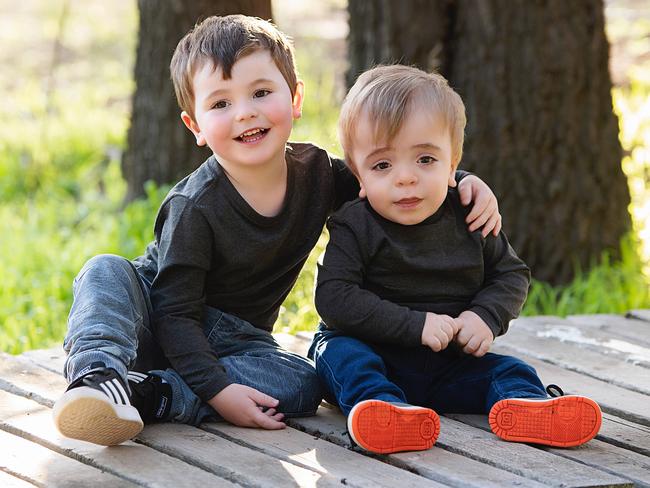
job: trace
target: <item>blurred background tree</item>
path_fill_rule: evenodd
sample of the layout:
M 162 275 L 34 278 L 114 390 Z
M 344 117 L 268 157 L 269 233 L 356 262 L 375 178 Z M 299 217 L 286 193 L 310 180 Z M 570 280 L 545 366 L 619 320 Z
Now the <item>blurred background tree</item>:
M 197 147 L 194 139 L 180 121 L 178 107 L 169 73 L 169 66 L 173 52 L 178 42 L 198 21 L 212 15 L 225 15 L 237 13 L 271 19 L 271 0 L 178 0 L 172 1 L 138 0 L 139 19 L 138 42 L 134 76 L 137 85 L 133 97 L 131 122 L 127 139 L 127 148 L 122 161 L 122 171 L 127 183 L 126 202 L 145 195 L 145 182 L 150 181 L 160 184 L 167 184 L 181 179 L 199 166 L 211 153 L 207 147 Z
M 428 70 L 438 69 L 463 98 L 468 114 L 465 147 L 461 167 L 480 175 L 497 193 L 506 231 L 513 246 L 531 268 L 536 279 L 555 284 L 565 284 L 573 278 L 577 268 L 588 269 L 607 250 L 617 256 L 621 238 L 630 230 L 631 222 L 628 210 L 630 199 L 626 178 L 621 168 L 622 151 L 618 138 L 618 120 L 613 111 L 608 63 L 609 44 L 605 35 L 604 6 L 602 0 L 428 0 L 389 2 L 378 0 L 349 0 L 348 7 L 350 17 L 348 86 L 364 70 L 378 63 L 414 64 Z

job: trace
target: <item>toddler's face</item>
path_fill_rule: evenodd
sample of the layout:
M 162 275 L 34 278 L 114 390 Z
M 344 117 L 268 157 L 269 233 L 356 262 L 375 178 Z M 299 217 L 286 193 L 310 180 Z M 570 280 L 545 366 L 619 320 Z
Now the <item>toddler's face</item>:
M 207 144 L 212 150 L 220 163 L 230 171 L 237 166 L 255 166 L 284 161 L 284 149 L 292 128 L 293 118 L 299 118 L 302 104 L 302 83 L 297 87 L 296 95 L 293 99 L 287 83 L 267 50 L 258 50 L 237 60 L 233 66 L 230 79 L 224 79 L 220 68 L 207 63 L 194 75 L 193 85 L 195 97 L 195 121 L 185 111 L 181 116 L 184 122 L 194 134 L 199 145 Z
M 373 125 L 367 117 L 361 117 L 354 136 L 352 155 L 361 185 L 361 196 L 366 196 L 374 210 L 386 219 L 405 225 L 419 224 L 438 210 L 446 198 L 448 186 L 456 186 L 454 176 L 455 168 L 452 164 L 451 140 L 449 131 L 439 116 L 416 109 L 408 115 L 399 131 L 392 141 L 374 141 Z

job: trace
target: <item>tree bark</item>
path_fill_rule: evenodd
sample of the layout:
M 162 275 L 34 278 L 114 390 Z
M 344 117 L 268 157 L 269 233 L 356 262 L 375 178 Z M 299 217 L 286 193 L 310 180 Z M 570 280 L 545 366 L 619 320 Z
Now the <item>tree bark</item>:
M 225 15 L 239 13 L 271 19 L 271 0 L 172 0 L 168 1 L 148 0 L 138 0 L 140 20 L 135 72 L 136 89 L 133 97 L 131 123 L 127 137 L 127 147 L 122 163 L 122 170 L 128 186 L 126 201 L 143 196 L 145 182 L 151 180 L 161 185 L 177 181 L 198 167 L 210 154 L 209 148 L 195 146 L 195 140 L 182 123 L 169 72 L 169 64 L 178 41 L 199 21 L 211 15 Z
M 607 249 L 617 253 L 621 237 L 630 229 L 629 192 L 621 166 L 622 152 L 618 138 L 618 121 L 612 109 L 611 84 L 608 69 L 608 44 L 604 31 L 603 5 L 601 0 L 446 0 L 425 2 L 444 10 L 446 23 L 436 19 L 433 25 L 446 25 L 446 30 L 436 35 L 445 42 L 438 66 L 464 100 L 468 116 L 464 154 L 460 167 L 475 172 L 497 193 L 506 231 L 514 248 L 532 269 L 535 278 L 555 284 L 565 283 L 572 279 L 577 266 L 586 271 Z M 418 62 L 419 67 L 431 69 L 435 64 Z

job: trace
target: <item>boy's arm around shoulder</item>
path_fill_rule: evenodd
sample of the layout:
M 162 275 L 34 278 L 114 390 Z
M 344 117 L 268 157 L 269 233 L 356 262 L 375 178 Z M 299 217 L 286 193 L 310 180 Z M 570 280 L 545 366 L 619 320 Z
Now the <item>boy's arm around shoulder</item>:
M 202 211 L 188 198 L 178 195 L 168 198 L 163 204 L 156 220 L 155 233 L 158 246 L 158 272 L 152 284 L 151 293 L 154 333 L 166 356 L 174 368 L 202 400 L 207 401 L 230 384 L 224 369 L 218 362 L 203 331 L 201 321 L 205 299 L 205 277 L 212 264 L 213 231 Z
M 530 270 L 527 266 L 516 254 L 502 231 L 497 236 L 489 235 L 482 239 L 484 260 L 484 282 L 480 290 L 473 298 L 468 309 L 478 315 L 488 326 L 492 331 L 495 337 L 502 335 L 507 331 L 510 321 L 519 315 L 526 299 L 531 277 Z
M 365 269 L 370 259 L 373 245 L 366 240 L 364 224 L 356 225 L 342 217 L 340 212 L 330 218 L 327 225 L 330 237 L 322 262 L 318 266 L 315 297 L 317 311 L 327 326 L 368 342 L 387 343 L 406 346 L 416 346 L 421 344 L 425 316 L 425 312 L 415 311 L 381 298 L 374 293 L 363 288 Z

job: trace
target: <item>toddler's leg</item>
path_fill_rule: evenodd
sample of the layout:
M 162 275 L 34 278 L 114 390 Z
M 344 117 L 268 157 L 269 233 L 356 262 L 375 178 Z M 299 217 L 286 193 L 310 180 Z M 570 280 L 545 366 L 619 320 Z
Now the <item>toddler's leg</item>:
M 270 333 L 255 327 L 247 321 L 210 307 L 205 307 L 204 326 L 205 334 L 220 362 L 225 368 L 232 382 L 250 386 L 280 401 L 277 410 L 288 418 L 315 414 L 322 397 L 320 386 L 312 362 L 308 359 L 281 348 Z M 171 421 L 196 425 L 204 421 L 219 418 L 217 413 L 208 404 L 201 401 L 175 371 L 169 369 L 165 371 L 151 371 L 171 384 L 173 399 L 169 417 Z
M 433 410 L 407 404 L 403 391 L 389 380 L 383 359 L 372 347 L 356 339 L 321 329 L 316 335 L 310 351 L 315 360 L 317 373 L 329 395 L 334 398 L 347 418 L 348 432 L 353 442 L 367 450 L 379 453 L 388 453 L 428 449 L 434 444 L 439 432 L 439 417 Z
M 156 400 L 164 402 L 164 395 L 169 396 L 169 385 L 165 385 L 158 379 L 143 374 L 127 375 L 127 370 L 135 362 L 139 341 L 145 346 L 143 356 L 151 355 L 155 349 L 148 326 L 150 306 L 147 285 L 142 283 L 131 263 L 120 256 L 102 255 L 91 259 L 82 269 L 73 284 L 74 300 L 69 319 L 69 328 L 64 343 L 64 348 L 68 354 L 63 372 L 71 385 L 55 404 L 53 412 L 56 427 L 66 436 L 104 445 L 118 444 L 135 436 L 143 428 L 143 419 L 154 418 L 159 409 Z M 148 405 L 150 412 L 142 407 Z
M 131 263 L 123 257 L 112 255 L 100 255 L 88 260 L 73 282 L 73 303 L 68 320 L 68 329 L 64 342 L 64 348 L 68 355 L 64 367 L 64 376 L 71 383 L 89 370 L 92 363 L 101 362 L 108 368 L 114 369 L 121 378 L 126 378 L 128 369 L 135 363 L 139 340 L 143 339 L 152 342 L 149 321 L 150 307 L 147 290 L 142 283 Z

